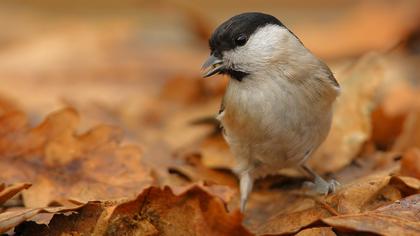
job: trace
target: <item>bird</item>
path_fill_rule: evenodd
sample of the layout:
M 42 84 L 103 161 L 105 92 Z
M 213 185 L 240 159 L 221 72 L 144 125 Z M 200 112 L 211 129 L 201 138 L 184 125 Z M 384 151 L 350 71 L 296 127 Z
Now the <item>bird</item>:
M 307 161 L 328 136 L 332 121 L 334 104 L 340 93 L 340 86 L 328 66 L 305 47 L 300 39 L 274 16 L 258 12 L 246 12 L 232 17 L 216 28 L 209 39 L 210 55 L 202 67 L 202 77 L 206 78 L 218 74 L 227 75 L 229 78 L 217 118 L 223 129 L 223 136 L 236 160 L 236 165 L 233 170 L 239 179 L 240 209 L 243 213 L 256 179 L 276 174 L 283 168 L 298 168 L 312 179 L 310 185 L 317 193 L 326 195 L 335 191 L 339 184 L 336 180 L 325 180 L 307 165 Z

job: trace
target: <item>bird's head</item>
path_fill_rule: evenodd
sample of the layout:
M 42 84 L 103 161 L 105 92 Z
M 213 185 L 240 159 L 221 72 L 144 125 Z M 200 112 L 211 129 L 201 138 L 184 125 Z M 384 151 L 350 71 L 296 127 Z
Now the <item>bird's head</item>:
M 210 56 L 203 65 L 203 77 L 208 77 L 217 74 L 229 74 L 232 78 L 240 81 L 248 75 L 269 69 L 283 60 L 291 53 L 290 49 L 296 47 L 302 46 L 299 40 L 276 18 L 270 15 L 259 13 L 244 13 L 235 16 L 220 25 L 214 32 L 209 40 L 209 44 L 211 52 Z

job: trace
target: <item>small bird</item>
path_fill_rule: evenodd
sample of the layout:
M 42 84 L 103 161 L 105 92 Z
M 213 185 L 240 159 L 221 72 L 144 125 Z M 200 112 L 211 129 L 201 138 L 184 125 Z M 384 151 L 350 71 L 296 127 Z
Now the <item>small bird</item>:
M 326 138 L 331 126 L 333 104 L 340 91 L 340 87 L 328 66 L 309 51 L 296 36 L 275 17 L 264 13 L 251 12 L 236 15 L 220 25 L 213 33 L 209 41 L 211 53 L 203 65 L 203 77 L 209 77 L 216 74 L 225 74 L 230 77 L 217 119 L 222 123 L 224 137 L 237 161 L 237 165 L 234 170 L 240 180 L 240 208 L 243 213 L 255 179 L 277 173 L 280 169 L 293 167 L 301 169 L 313 179 L 312 188 L 320 194 L 327 194 L 335 191 L 338 184 L 335 180 L 325 181 L 305 163 L 311 155 L 321 144 Z

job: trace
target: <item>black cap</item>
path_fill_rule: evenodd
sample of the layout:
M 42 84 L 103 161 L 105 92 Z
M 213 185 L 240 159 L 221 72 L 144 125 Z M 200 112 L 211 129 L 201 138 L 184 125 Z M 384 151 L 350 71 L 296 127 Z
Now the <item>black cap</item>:
M 209 40 L 209 44 L 212 54 L 216 56 L 221 56 L 222 51 L 227 51 L 233 49 L 241 44 L 240 40 L 247 39 L 259 28 L 269 24 L 278 25 L 284 27 L 284 26 L 278 19 L 273 16 L 267 14 L 255 12 L 248 13 L 243 13 L 235 16 L 226 21 L 219 26 L 214 32 Z

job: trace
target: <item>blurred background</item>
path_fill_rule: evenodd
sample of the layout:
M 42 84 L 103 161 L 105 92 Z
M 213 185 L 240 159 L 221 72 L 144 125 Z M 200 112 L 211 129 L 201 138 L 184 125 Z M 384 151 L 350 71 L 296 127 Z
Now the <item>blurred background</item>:
M 297 0 L 267 1 L 245 0 L 226 1 L 216 0 L 209 1 L 167 0 L 146 1 L 138 0 L 101 1 L 3 0 L 0 5 L 0 97 L 18 106 L 28 114 L 32 123 L 40 122 L 45 115 L 64 106 L 74 106 L 82 115 L 82 129 L 100 123 L 110 123 L 123 128 L 130 140 L 145 146 L 152 145 L 159 141 L 175 147 L 182 147 L 210 129 L 187 129 L 186 124 L 192 120 L 216 113 L 227 78 L 200 79 L 200 66 L 208 54 L 207 40 L 216 26 L 235 14 L 247 11 L 262 11 L 276 16 L 298 36 L 308 48 L 330 65 L 338 80 L 342 80 L 340 74 L 366 54 L 377 52 L 384 58 L 391 58 L 387 67 L 402 68 L 394 78 L 409 81 L 410 88 L 418 83 L 419 68 L 420 0 L 406 0 L 360 1 L 354 0 L 323 0 L 309 1 Z

